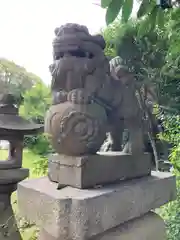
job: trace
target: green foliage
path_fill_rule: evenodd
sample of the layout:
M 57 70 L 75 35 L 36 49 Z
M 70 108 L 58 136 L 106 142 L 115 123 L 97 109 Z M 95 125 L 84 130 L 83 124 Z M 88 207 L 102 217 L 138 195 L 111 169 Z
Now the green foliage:
M 127 22 L 129 19 L 131 15 L 133 9 L 133 5 L 137 4 L 138 3 L 134 0 L 103 0 L 101 1 L 101 5 L 103 8 L 107 8 L 106 17 L 106 21 L 107 25 L 113 22 L 118 15 L 120 11 L 121 9 L 122 11 L 122 18 L 124 22 Z M 155 1 L 146 0 L 142 0 L 139 8 L 137 16 L 140 18 L 147 14 L 151 15 L 153 11 L 153 9 L 156 5 Z M 156 16 L 157 14 L 158 13 L 154 14 L 156 21 Z
M 165 131 L 163 135 L 163 137 L 169 141 L 169 142 L 174 144 L 177 147 L 180 142 L 180 115 L 170 114 L 166 114 L 162 115 L 161 113 L 161 117 L 164 122 Z
M 175 173 L 177 177 L 177 182 L 176 180 L 177 188 L 177 197 L 175 201 L 169 203 L 162 207 L 161 208 L 158 212 L 165 221 L 166 226 L 167 238 L 169 240 L 178 240 L 180 235 L 180 186 L 179 173 Z
M 122 8 L 122 20 L 123 22 L 127 22 L 129 18 L 131 15 L 133 8 L 133 0 L 124 0 L 124 2 Z
M 28 91 L 24 94 L 24 102 L 22 106 L 20 108 L 20 114 L 27 119 L 36 123 L 40 124 L 44 124 L 44 117 L 47 111 L 51 104 L 50 88 L 42 83 L 38 83 L 35 85 Z M 52 151 L 51 145 L 50 145 L 48 140 L 45 134 L 40 134 L 38 135 L 25 137 L 25 146 L 32 150 L 33 151 L 37 154 L 39 154 L 45 156 Z
M 113 0 L 101 0 L 101 6 L 104 8 L 108 7 L 112 1 Z
M 166 28 L 166 34 L 168 34 L 169 42 L 169 49 L 168 53 L 166 57 L 167 64 L 171 69 L 172 59 L 177 66 L 177 71 L 176 75 L 179 74 L 180 76 L 179 69 L 179 64 L 180 60 L 179 53 L 180 43 L 179 39 L 180 33 L 180 1 L 178 0 L 173 1 L 172 8 L 170 6 L 165 9 L 157 4 L 155 0 L 139 0 L 139 7 L 137 11 L 137 18 L 142 20 L 138 30 L 138 34 L 139 38 L 143 37 L 148 33 L 152 31 L 156 30 L 156 28 L 162 29 Z M 132 8 L 133 10 L 133 5 L 137 4 L 137 0 L 101 0 L 101 6 L 107 9 L 106 14 L 106 21 L 107 25 L 111 24 L 121 12 L 121 22 L 127 22 L 131 18 Z
M 158 103 L 159 103 L 157 112 L 164 124 L 165 130 L 164 134 L 160 137 L 162 138 L 170 143 L 172 147 L 170 155 L 170 160 L 173 165 L 175 173 L 177 177 L 177 200 L 167 204 L 160 209 L 160 215 L 164 218 L 167 228 L 168 240 L 175 240 L 179 239 L 180 233 L 180 91 L 179 56 L 178 52 L 180 48 L 178 40 L 180 35 L 178 28 L 177 33 L 172 31 L 172 25 L 179 21 L 177 17 L 172 24 L 172 16 L 174 11 L 178 14 L 179 10 L 175 9 L 170 13 L 163 14 L 162 10 L 158 9 L 157 19 L 161 24 L 161 17 L 167 22 L 165 25 L 157 24 L 153 30 L 151 23 L 149 27 L 146 26 L 149 22 L 149 15 L 147 16 L 141 9 L 140 16 L 144 16 L 142 20 L 132 21 L 131 20 L 125 24 L 117 20 L 102 31 L 107 44 L 104 54 L 114 56 L 120 56 L 124 64 L 135 74 L 138 81 L 142 84 L 148 84 L 155 87 L 157 90 Z M 141 30 L 144 36 L 143 38 L 139 38 Z M 145 32 L 142 28 L 147 28 Z
M 170 157 L 171 163 L 172 163 L 174 168 L 179 172 L 180 172 L 180 140 L 179 142 L 176 147 L 175 145 L 172 149 L 172 151 Z
M 138 36 L 141 37 L 142 37 L 148 33 L 149 32 L 154 30 L 157 22 L 156 22 L 158 11 L 159 13 L 159 9 L 161 12 L 161 9 L 155 5 L 150 13 L 145 17 L 145 21 L 142 22 L 140 28 L 138 32 Z
M 142 0 L 142 1 L 139 8 L 137 12 L 137 17 L 140 18 L 147 14 L 149 11 L 151 6 L 151 2 L 153 1 L 149 0 Z
M 167 29 L 162 29 L 157 27 L 155 31 L 149 31 L 145 34 L 143 38 L 139 38 L 139 32 L 142 26 L 147 20 L 146 18 L 140 21 L 131 20 L 125 24 L 116 21 L 103 30 L 103 34 L 107 44 L 105 51 L 106 55 L 116 56 L 117 55 L 121 57 L 125 65 L 135 74 L 138 81 L 145 84 L 148 84 L 156 88 L 158 100 L 160 105 L 166 110 L 173 109 L 176 111 L 180 111 L 180 96 L 179 77 L 178 73 L 179 69 L 173 61 L 169 61 L 168 64 L 171 65 L 171 68 L 167 67 L 167 61 L 166 61 L 169 50 L 169 39 Z
M 173 145 L 172 146 L 170 157 L 170 160 L 173 165 L 174 169 L 180 174 L 180 123 L 180 115 L 170 114 L 164 114 L 160 117 L 162 117 L 164 123 L 165 131 L 162 136 L 162 138 L 166 140 Z
M 173 62 L 174 60 L 174 66 L 175 64 L 178 69 L 179 65 L 179 55 L 180 43 L 179 39 L 180 33 L 180 8 L 177 8 L 173 10 L 169 16 L 169 20 L 167 26 L 167 30 L 169 42 L 169 49 L 167 57 L 167 61 L 169 62 L 169 67 L 171 67 L 172 60 Z M 179 70 L 178 73 L 179 75 Z
M 26 69 L 18 65 L 13 62 L 3 58 L 0 58 L 0 86 L 1 86 L 0 90 L 1 94 L 3 92 L 7 92 L 11 93 L 16 96 L 18 96 L 23 93 L 27 90 L 29 89 L 35 84 L 42 81 L 41 80 L 41 79 L 35 75 L 26 71 Z
M 112 0 L 108 6 L 106 14 L 106 23 L 109 24 L 113 22 L 118 15 L 123 5 L 124 1 L 125 0 Z
M 177 180 L 177 199 L 174 201 L 167 204 L 161 208 L 159 212 L 165 221 L 167 230 L 168 240 L 175 240 L 179 239 L 180 229 L 180 123 L 179 125 L 180 119 L 180 115 L 170 114 L 163 114 L 162 117 L 164 121 L 165 131 L 164 135 L 163 133 L 163 138 L 167 140 L 171 143 L 173 144 L 173 146 L 171 150 L 170 159 L 171 163 L 172 163 L 175 170 L 174 171 L 175 176 L 176 174 Z
M 106 55 L 107 56 L 112 57 L 112 58 L 116 56 L 116 49 L 114 47 L 114 42 L 117 36 L 116 37 L 117 33 L 117 29 L 119 25 L 119 22 L 118 21 L 114 22 L 111 26 L 111 27 L 103 29 L 102 28 L 101 34 L 103 35 L 106 42 L 106 46 L 104 51 Z
M 28 119 L 35 121 L 36 123 L 40 123 L 40 124 L 44 122 L 44 118 L 45 114 L 51 103 L 50 88 L 41 82 L 36 84 L 31 88 L 31 89 L 24 94 L 24 103 L 21 107 L 20 111 L 21 115 L 27 118 Z
M 138 5 L 136 0 L 102 0 L 100 5 L 104 8 L 107 8 L 106 15 L 106 21 L 107 25 L 108 25 L 114 21 L 119 14 L 121 9 L 122 11 L 122 19 L 126 22 L 128 21 L 131 16 L 132 11 L 134 5 Z M 137 11 L 137 18 L 141 18 L 145 16 L 147 17 L 147 21 L 146 23 L 151 26 L 152 29 L 154 29 L 156 24 L 161 26 L 165 24 L 165 20 L 163 16 L 163 15 L 168 11 L 164 9 L 164 7 L 157 5 L 157 4 L 155 0 L 141 0 Z M 174 1 L 174 7 L 179 7 L 179 1 L 177 0 L 178 1 Z M 171 8 L 171 6 L 166 6 L 166 9 Z

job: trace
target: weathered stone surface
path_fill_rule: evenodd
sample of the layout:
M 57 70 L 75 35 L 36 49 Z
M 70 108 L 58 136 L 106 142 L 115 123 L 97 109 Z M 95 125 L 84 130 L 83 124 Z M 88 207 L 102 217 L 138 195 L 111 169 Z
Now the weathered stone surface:
M 8 153 L 7 160 L 0 160 L 0 240 L 21 240 L 22 238 L 17 226 L 11 203 L 11 195 L 17 188 L 17 183 L 23 180 L 29 176 L 29 169 L 22 168 L 23 147 L 24 145 L 23 143 L 24 135 L 28 134 L 28 135 L 36 133 L 38 131 L 43 129 L 41 125 L 34 124 L 24 119 L 18 115 L 18 106 L 23 97 L 16 97 L 9 93 L 8 88 L 6 92 L 2 85 L 0 96 L 0 140 L 5 140 L 9 142 Z
M 94 238 L 93 240 L 110 240 L 108 239 L 115 240 L 162 240 L 166 240 L 166 231 L 164 221 L 156 214 L 152 212 L 149 212 L 149 213 L 143 216 L 130 221 L 102 234 L 103 235 Z
M 107 119 L 105 109 L 95 103 L 87 104 L 82 107 L 81 104 L 75 104 L 69 101 L 59 104 L 53 105 L 49 110 L 46 115 L 45 122 L 45 131 L 49 134 L 52 144 L 52 145 L 57 153 L 61 154 L 61 153 L 72 156 L 86 155 L 88 153 L 94 154 L 97 152 L 104 141 L 106 136 L 106 131 Z M 74 102 L 80 97 L 81 100 L 86 101 L 80 94 L 87 96 L 83 91 L 76 89 L 73 93 L 69 91 L 68 97 L 73 99 Z
M 58 240 L 59 238 L 58 239 L 55 237 L 54 237 L 47 232 L 46 230 L 42 229 L 39 234 L 39 238 L 37 239 L 42 240 Z
M 145 154 L 136 158 L 134 156 L 122 154 L 121 152 L 105 152 L 94 155 L 82 156 L 78 157 L 61 155 L 54 155 L 49 158 L 49 171 L 48 175 L 51 181 L 57 182 L 62 185 L 66 185 L 79 188 L 87 188 L 102 184 L 112 183 L 119 180 L 125 180 L 149 175 L 151 170 L 151 160 L 149 155 Z
M 12 184 L 0 184 L 0 240 L 22 240 L 20 233 L 17 226 L 16 218 L 15 218 L 11 204 L 11 193 L 16 190 L 17 184 L 16 183 Z
M 0 239 L 3 240 L 22 240 L 22 238 L 19 232 L 16 221 L 11 205 L 1 201 L 1 198 L 0 200 Z M 8 201 L 10 200 L 9 198 Z
M 11 200 L 10 200 L 12 192 L 14 192 L 17 188 L 17 184 L 18 182 L 23 180 L 29 176 L 29 169 L 25 169 L 21 168 L 19 169 L 0 169 L 0 240 L 22 240 L 21 235 L 18 229 L 16 221 L 11 204 Z
M 29 169 L 21 168 L 17 169 L 0 169 L 0 183 L 1 185 L 4 184 L 16 183 L 23 180 L 29 176 Z
M 128 129 L 129 135 L 128 143 L 123 151 L 135 155 L 144 154 L 144 132 L 145 128 L 144 113 L 136 93 L 137 86 L 133 74 L 129 72 L 127 67 L 123 67 L 118 64 L 118 68 L 115 67 L 113 73 L 107 58 L 104 53 L 105 43 L 103 36 L 98 35 L 92 36 L 86 27 L 72 23 L 68 23 L 55 30 L 55 38 L 53 42 L 53 62 L 49 67 L 52 77 L 51 87 L 53 99 L 53 106 L 51 106 L 45 118 L 45 131 L 49 136 L 53 147 L 57 153 L 62 154 L 77 156 L 89 154 L 95 154 L 101 146 L 105 139 L 107 131 L 111 134 L 112 142 L 111 151 L 122 151 L 122 146 L 121 136 L 125 129 Z M 97 105 L 100 107 L 98 112 Z M 64 94 L 60 94 L 63 90 Z
M 123 182 L 119 184 L 104 187 L 99 189 L 82 190 L 70 187 L 66 187 L 60 190 L 57 190 L 57 184 L 49 181 L 47 177 L 38 179 L 26 180 L 20 183 L 18 187 L 18 195 L 19 209 L 21 214 L 41 227 L 43 227 L 52 237 L 62 239 L 74 239 L 72 240 L 86 239 L 90 238 L 130 220 L 140 216 L 176 198 L 176 192 L 175 177 L 168 173 L 153 172 L 151 176 L 146 177 L 139 179 Z
M 166 231 L 164 221 L 156 214 L 152 212 L 149 212 L 141 217 L 134 219 L 123 224 L 117 227 L 103 233 L 97 236 L 92 238 L 92 240 L 110 240 L 108 239 L 115 240 L 162 240 L 166 240 Z M 39 240 L 58 240 L 59 238 L 58 239 L 52 236 L 46 231 L 43 228 L 40 232 Z

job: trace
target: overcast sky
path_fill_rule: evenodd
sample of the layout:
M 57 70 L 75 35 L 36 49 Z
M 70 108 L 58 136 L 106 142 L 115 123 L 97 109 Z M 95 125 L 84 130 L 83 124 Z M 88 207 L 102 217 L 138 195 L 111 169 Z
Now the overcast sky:
M 97 0 L 30 0 L 0 0 L 0 53 L 0 57 L 4 57 L 17 63 L 25 67 L 29 71 L 33 72 L 42 78 L 44 82 L 49 83 L 51 79 L 49 74 L 48 67 L 52 60 L 52 40 L 54 36 L 54 28 L 68 22 L 80 23 L 86 25 L 92 33 L 98 32 L 100 28 L 105 26 L 105 11 L 91 2 L 97 2 Z

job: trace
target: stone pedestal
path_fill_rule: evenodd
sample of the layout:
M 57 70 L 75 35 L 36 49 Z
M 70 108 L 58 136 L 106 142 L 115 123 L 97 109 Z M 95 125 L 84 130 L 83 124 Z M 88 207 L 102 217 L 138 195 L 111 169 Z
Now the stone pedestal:
M 20 213 L 29 220 L 36 223 L 42 229 L 40 239 L 43 240 L 61 240 L 65 239 L 82 240 L 93 238 L 105 239 L 110 238 L 115 232 L 114 239 L 121 237 L 120 233 L 122 228 L 124 229 L 124 238 L 129 240 L 128 235 L 131 236 L 133 231 L 138 237 L 132 239 L 144 240 L 151 239 L 165 240 L 165 238 L 162 221 L 156 220 L 161 222 L 161 234 L 157 237 L 150 238 L 155 230 L 155 226 L 151 224 L 155 215 L 145 215 L 150 211 L 176 198 L 176 188 L 175 177 L 168 173 L 153 172 L 151 176 L 141 178 L 123 182 L 95 189 L 86 190 L 70 187 L 65 187 L 57 191 L 57 184 L 50 181 L 47 177 L 23 181 L 18 186 L 18 200 Z M 143 224 L 146 224 L 146 228 L 149 229 L 146 235 L 142 228 L 137 231 L 136 226 L 144 227 Z M 143 220 L 143 214 L 145 219 L 152 219 L 150 220 Z
M 149 154 L 144 154 L 136 158 L 132 155 L 124 154 L 121 152 L 102 152 L 93 155 L 79 156 L 71 156 L 56 154 L 50 157 L 49 156 L 48 168 L 49 170 L 48 175 L 51 181 L 58 182 L 62 186 L 69 186 L 76 187 L 81 189 L 94 187 L 97 185 L 103 185 L 116 182 L 120 180 L 125 180 L 150 175 L 151 169 L 151 159 Z
M 110 240 L 108 239 L 115 240 L 166 240 L 166 231 L 164 221 L 156 214 L 152 212 L 150 212 L 140 217 L 133 220 L 129 221 L 128 222 L 110 230 L 94 238 L 94 240 Z
M 0 169 L 0 240 L 22 240 L 22 239 L 17 226 L 15 217 L 12 209 L 11 202 L 11 195 L 17 188 L 17 182 L 24 180 L 29 175 L 29 171 L 30 170 L 21 168 L 22 169 Z
M 12 207 L 10 203 L 10 195 L 8 194 L 4 194 L 0 193 L 0 239 L 3 240 L 20 240 L 22 239 L 17 226 L 15 217 L 13 212 Z
M 95 240 L 110 240 L 108 239 L 115 240 L 166 240 L 166 231 L 164 222 L 158 215 L 153 212 L 150 212 L 138 218 L 131 220 L 112 229 L 96 236 L 91 239 Z M 60 240 L 60 238 L 56 238 L 51 235 L 43 229 L 42 231 L 41 229 L 39 240 Z

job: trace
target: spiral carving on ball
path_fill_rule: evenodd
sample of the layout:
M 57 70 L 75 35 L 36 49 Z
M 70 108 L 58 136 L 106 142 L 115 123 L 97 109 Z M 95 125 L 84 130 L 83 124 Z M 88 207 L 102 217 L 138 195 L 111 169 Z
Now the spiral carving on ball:
M 60 133 L 63 133 L 63 137 L 64 135 L 67 136 L 68 134 L 72 134 L 79 139 L 77 140 L 81 142 L 87 141 L 85 142 L 90 142 L 98 135 L 99 125 L 97 120 L 92 118 L 93 117 L 87 116 L 89 115 L 84 113 L 73 111 L 75 112 L 70 112 L 68 116 L 64 117 L 61 121 L 60 128 Z
M 95 153 L 98 151 L 104 140 L 106 135 L 105 126 L 101 121 L 95 118 L 89 114 L 85 112 L 80 111 L 71 109 L 71 110 L 67 108 L 63 113 L 57 111 L 49 112 L 49 116 L 47 119 L 45 124 L 47 132 L 51 135 L 52 144 L 57 153 L 63 153 L 69 155 L 78 155 L 90 153 Z

